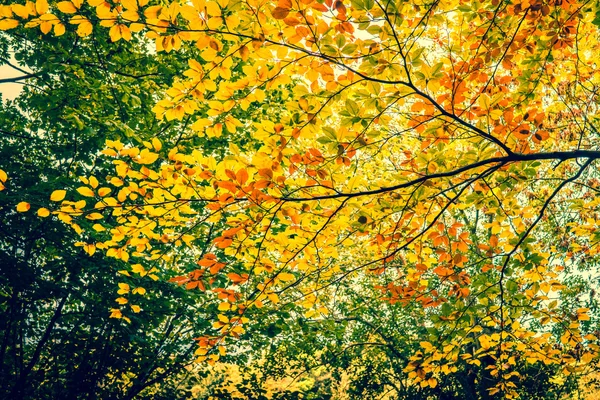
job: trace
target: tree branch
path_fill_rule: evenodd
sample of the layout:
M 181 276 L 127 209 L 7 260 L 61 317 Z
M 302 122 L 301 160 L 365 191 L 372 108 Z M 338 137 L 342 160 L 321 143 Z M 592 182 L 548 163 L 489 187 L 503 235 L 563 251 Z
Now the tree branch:
M 34 73 L 30 73 L 28 74 L 16 77 L 0 79 L 0 84 L 5 83 L 16 83 L 20 81 L 32 78 L 37 78 L 39 74 Z

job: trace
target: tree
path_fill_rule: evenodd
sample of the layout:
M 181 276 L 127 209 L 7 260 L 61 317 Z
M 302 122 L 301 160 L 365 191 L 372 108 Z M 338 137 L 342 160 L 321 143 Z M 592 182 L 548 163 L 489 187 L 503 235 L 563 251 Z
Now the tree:
M 80 184 L 74 177 L 94 171 L 102 173 L 112 166 L 97 156 L 107 138 L 126 135 L 134 142 L 158 135 L 166 143 L 179 141 L 183 123 L 157 123 L 151 112 L 152 99 L 159 90 L 167 88 L 180 64 L 172 57 L 167 65 L 147 55 L 145 44 L 138 42 L 124 42 L 116 49 L 100 34 L 83 42 L 74 34 L 40 40 L 38 33 L 25 28 L 0 34 L 0 58 L 3 63 L 26 72 L 13 80 L 25 83 L 23 91 L 15 101 L 0 104 L 0 169 L 7 175 L 0 174 L 0 287 L 0 397 L 13 399 L 102 398 L 168 398 L 185 395 L 187 388 L 181 386 L 188 373 L 187 368 L 193 359 L 193 330 L 208 323 L 199 319 L 201 303 L 195 294 L 164 282 L 150 281 L 147 295 L 138 289 L 133 306 L 145 311 L 132 314 L 130 325 L 110 318 L 110 309 L 117 307 L 114 287 L 127 278 L 117 272 L 125 268 L 122 263 L 86 253 L 80 245 L 82 234 L 66 226 L 56 218 L 42 218 L 51 206 L 50 194 L 59 189 L 75 190 Z M 14 204 L 27 204 L 38 213 L 19 213 Z M 173 297 L 180 299 L 177 303 L 165 300 Z M 136 289 L 135 280 L 131 278 L 132 291 Z M 91 230 L 91 224 L 81 226 Z
M 172 2 L 91 0 L 50 3 L 41 0 L 1 7 L 0 28 L 8 30 L 21 26 L 59 37 L 74 29 L 83 42 L 96 32 L 107 32 L 114 47 L 125 41 L 152 40 L 158 54 L 186 59 L 188 64 L 152 108 L 159 120 L 192 122 L 190 129 L 203 139 L 202 147 L 166 145 L 156 139 L 140 145 L 111 139 L 102 153 L 114 163 L 113 171 L 83 178 L 83 185 L 52 209 L 54 216 L 78 227 L 90 219 L 100 231 L 83 245 L 130 264 L 130 276 L 157 267 L 167 279 L 203 294 L 219 311 L 212 328 L 199 333 L 198 360 L 214 362 L 224 355 L 233 338 L 252 338 L 262 326 L 275 337 L 284 325 L 304 321 L 362 321 L 363 302 L 384 315 L 402 314 L 400 322 L 419 317 L 420 328 L 402 334 L 411 351 L 400 370 L 406 390 L 434 389 L 463 370 L 471 382 L 461 382 L 463 393 L 470 386 L 478 397 L 517 397 L 531 367 L 546 378 L 546 385 L 560 385 L 598 368 L 596 281 L 598 242 L 598 73 L 594 67 L 598 46 L 598 4 L 584 1 L 375 1 L 210 1 Z M 130 309 L 114 309 L 113 317 L 130 318 Z M 123 301 L 130 301 L 130 293 L 122 289 Z

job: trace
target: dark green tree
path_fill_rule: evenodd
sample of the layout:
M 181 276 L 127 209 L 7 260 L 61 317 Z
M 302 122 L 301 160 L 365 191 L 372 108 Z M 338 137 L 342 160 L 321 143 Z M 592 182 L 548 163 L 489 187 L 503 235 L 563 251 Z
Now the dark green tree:
M 97 157 L 107 138 L 124 138 L 134 143 L 155 138 L 168 143 L 184 143 L 185 123 L 158 123 L 150 110 L 158 90 L 170 84 L 174 71 L 180 68 L 176 57 L 166 63 L 148 54 L 145 41 L 134 41 L 111 46 L 101 32 L 84 41 L 72 34 L 40 40 L 39 34 L 28 30 L 17 30 L 0 35 L 0 62 L 23 74 L 1 82 L 19 82 L 24 88 L 14 101 L 3 101 L 0 107 L 0 166 L 9 176 L 0 199 L 0 397 L 13 399 L 140 398 L 185 398 L 185 388 L 179 384 L 185 377 L 195 349 L 192 333 L 198 325 L 206 324 L 197 310 L 202 306 L 195 294 L 163 281 L 157 282 L 137 302 L 145 311 L 133 315 L 130 323 L 108 317 L 115 305 L 118 271 L 124 268 L 122 263 L 95 255 L 91 257 L 75 244 L 85 238 L 54 217 L 41 219 L 34 212 L 22 214 L 15 211 L 15 204 L 25 200 L 34 210 L 50 206 L 49 196 L 54 190 L 78 187 L 78 176 L 105 171 L 106 163 Z M 135 286 L 135 278 L 130 276 L 131 285 Z

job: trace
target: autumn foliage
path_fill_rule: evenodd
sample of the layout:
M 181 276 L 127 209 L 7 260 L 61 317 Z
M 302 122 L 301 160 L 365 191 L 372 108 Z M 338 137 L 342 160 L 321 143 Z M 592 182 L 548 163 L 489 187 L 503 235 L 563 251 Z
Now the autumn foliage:
M 271 315 L 286 320 L 335 321 L 360 319 L 360 299 L 379 311 L 384 325 L 394 325 L 391 314 L 419 320 L 404 337 L 413 346 L 402 367 L 404 388 L 433 389 L 465 367 L 486 395 L 519 398 L 529 366 L 556 366 L 548 381 L 559 386 L 566 380 L 596 371 L 600 349 L 596 293 L 600 197 L 598 103 L 600 46 L 596 2 L 568 0 L 459 1 L 299 0 L 197 0 L 185 1 L 87 0 L 51 2 L 40 1 L 0 5 L 0 30 L 23 26 L 40 31 L 40 40 L 50 36 L 71 35 L 85 41 L 93 35 L 107 35 L 107 41 L 147 41 L 149 52 L 179 54 L 188 64 L 152 107 L 157 120 L 186 122 L 179 140 L 168 142 L 158 137 L 136 144 L 123 139 L 107 140 L 102 155 L 114 165 L 108 176 L 83 176 L 76 192 L 48 192 L 55 208 L 31 210 L 28 203 L 15 204 L 16 210 L 59 219 L 81 235 L 80 247 L 91 256 L 97 251 L 126 263 L 110 315 L 126 322 L 143 310 L 136 301 L 146 293 L 144 282 L 163 279 L 201 293 L 214 308 L 212 328 L 197 333 L 197 361 L 215 363 Z M 367 342 L 388 340 L 373 329 Z

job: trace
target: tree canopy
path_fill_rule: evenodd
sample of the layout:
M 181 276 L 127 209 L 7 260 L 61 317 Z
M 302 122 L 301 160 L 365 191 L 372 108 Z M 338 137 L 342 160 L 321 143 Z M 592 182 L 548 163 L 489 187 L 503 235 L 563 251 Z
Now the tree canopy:
M 49 93 L 21 105 L 28 136 L 42 153 L 53 144 L 48 135 L 70 132 L 66 143 L 57 141 L 46 164 L 32 160 L 37 176 L 55 175 L 50 185 L 17 184 L 28 172 L 2 164 L 3 211 L 16 221 L 25 218 L 35 231 L 46 224 L 69 226 L 74 246 L 92 258 L 80 272 L 93 267 L 101 285 L 112 284 L 115 300 L 104 310 L 118 326 L 133 326 L 162 305 L 178 315 L 188 315 L 196 362 L 212 365 L 251 353 L 272 376 L 306 373 L 330 365 L 331 381 L 348 380 L 348 395 L 401 398 L 557 398 L 575 390 L 581 379 L 597 371 L 600 339 L 597 298 L 600 206 L 598 69 L 600 10 L 596 2 L 568 0 L 401 1 L 385 0 L 217 0 L 164 1 L 152 0 L 37 0 L 0 6 L 0 28 L 16 48 L 25 40 L 38 50 L 30 58 L 54 57 L 50 69 L 46 60 L 24 76 Z M 81 140 L 92 141 L 80 158 L 65 150 Z M 47 104 L 68 83 L 69 93 L 60 104 Z M 6 140 L 8 152 L 22 142 L 18 137 Z M 34 147 L 20 148 L 24 159 L 35 156 Z

